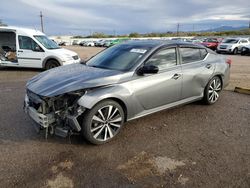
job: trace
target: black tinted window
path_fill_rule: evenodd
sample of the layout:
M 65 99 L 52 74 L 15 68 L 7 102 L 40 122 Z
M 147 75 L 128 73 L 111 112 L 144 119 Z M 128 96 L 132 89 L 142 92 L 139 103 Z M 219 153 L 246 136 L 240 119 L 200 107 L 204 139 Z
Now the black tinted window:
M 180 48 L 181 58 L 182 56 L 182 62 L 183 64 L 197 61 L 200 61 L 201 59 L 200 49 L 196 48 Z
M 241 43 L 248 43 L 248 41 L 246 40 L 241 40 Z
M 202 49 L 194 48 L 180 48 L 181 58 L 182 56 L 182 62 L 183 64 L 188 63 L 194 62 L 196 61 L 200 61 L 202 60 L 206 57 L 208 53 L 206 49 L 200 48 Z
M 18 36 L 19 46 L 20 49 L 35 50 L 36 47 L 38 46 L 34 40 L 29 37 L 25 36 Z
M 171 48 L 169 49 L 165 49 L 160 51 L 156 53 L 148 60 L 146 64 L 149 65 L 154 65 L 158 67 L 160 69 L 158 70 L 163 70 L 167 68 L 175 66 L 177 63 L 176 53 L 176 49 L 175 48 Z

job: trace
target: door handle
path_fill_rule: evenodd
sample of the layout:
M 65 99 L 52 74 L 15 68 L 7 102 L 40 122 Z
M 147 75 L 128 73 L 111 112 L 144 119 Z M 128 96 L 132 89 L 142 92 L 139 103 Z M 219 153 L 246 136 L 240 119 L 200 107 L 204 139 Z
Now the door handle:
M 173 75 L 172 79 L 173 79 L 177 80 L 180 76 L 181 78 L 181 74 L 177 74 L 177 73 Z
M 213 66 L 210 64 L 206 64 L 206 68 L 209 69 Z
M 18 52 L 24 52 L 22 50 L 18 50 Z

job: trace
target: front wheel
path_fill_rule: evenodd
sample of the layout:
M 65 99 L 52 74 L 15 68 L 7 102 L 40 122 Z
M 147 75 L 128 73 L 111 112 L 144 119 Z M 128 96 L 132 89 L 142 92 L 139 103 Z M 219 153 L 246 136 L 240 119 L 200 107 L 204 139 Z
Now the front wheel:
M 124 123 L 125 115 L 124 117 L 124 112 L 120 104 L 112 100 L 106 100 L 101 102 L 96 105 L 91 109 L 84 114 L 82 128 L 82 132 L 85 139 L 91 143 L 94 144 L 98 145 L 103 144 L 112 140 L 120 131 Z
M 222 83 L 221 79 L 217 76 L 216 76 L 212 78 L 207 85 L 204 91 L 204 97 L 203 99 L 205 103 L 210 105 L 216 103 L 219 98 L 220 93 L 222 89 Z
M 233 50 L 233 54 L 236 55 L 238 54 L 238 48 L 236 48 Z
M 45 68 L 47 70 L 60 66 L 59 65 L 59 63 L 55 60 L 50 60 L 46 63 Z

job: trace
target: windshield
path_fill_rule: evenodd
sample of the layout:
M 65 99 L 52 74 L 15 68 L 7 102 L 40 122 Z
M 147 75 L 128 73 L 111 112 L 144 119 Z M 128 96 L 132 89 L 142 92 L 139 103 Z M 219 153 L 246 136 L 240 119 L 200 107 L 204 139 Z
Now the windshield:
M 37 36 L 39 35 L 35 36 L 34 36 L 45 48 L 50 49 L 58 49 L 60 48 L 54 41 L 50 40 L 47 36 L 43 35 Z
M 222 42 L 225 43 L 229 43 L 234 44 L 238 43 L 239 40 L 237 39 L 226 39 Z
M 117 45 L 107 49 L 98 54 L 92 58 L 87 62 L 87 65 L 90 66 L 100 68 L 115 70 L 124 71 L 130 70 L 149 50 L 149 48 L 147 47 L 140 47 L 133 45 L 125 44 L 121 44 L 123 45 Z

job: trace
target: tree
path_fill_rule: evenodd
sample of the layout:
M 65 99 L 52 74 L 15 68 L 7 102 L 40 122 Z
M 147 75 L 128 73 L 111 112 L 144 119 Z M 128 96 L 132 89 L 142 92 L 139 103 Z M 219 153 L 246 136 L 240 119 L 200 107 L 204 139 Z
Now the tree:
M 0 20 L 0 26 L 7 26 L 7 24 L 3 23 L 1 19 Z
M 135 33 L 130 33 L 129 36 L 130 37 L 134 38 L 141 37 L 139 33 L 133 32 Z

